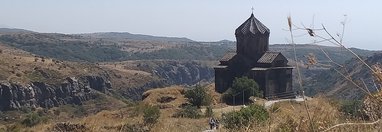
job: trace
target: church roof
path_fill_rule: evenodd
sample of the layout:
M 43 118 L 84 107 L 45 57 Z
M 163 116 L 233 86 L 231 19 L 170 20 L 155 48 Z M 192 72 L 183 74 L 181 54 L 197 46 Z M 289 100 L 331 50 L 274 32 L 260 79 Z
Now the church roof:
M 261 34 L 270 33 L 270 30 L 263 24 L 257 19 L 254 16 L 254 14 L 251 14 L 250 18 L 249 18 L 240 26 L 236 29 L 235 34 L 236 35 L 240 35 L 238 34 L 244 35 L 249 33 L 256 34 Z
M 228 53 L 223 56 L 220 60 L 222 62 L 226 62 L 232 59 L 236 54 L 237 53 L 231 53 L 233 52 L 229 53 Z
M 261 63 L 271 63 L 276 59 L 279 54 L 282 54 L 279 52 L 274 52 L 268 51 L 266 52 L 265 52 L 261 58 L 256 62 Z

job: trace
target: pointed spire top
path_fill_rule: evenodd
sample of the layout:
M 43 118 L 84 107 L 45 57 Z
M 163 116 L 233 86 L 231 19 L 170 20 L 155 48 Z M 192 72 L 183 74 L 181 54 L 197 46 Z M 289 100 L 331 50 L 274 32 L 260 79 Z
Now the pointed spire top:
M 257 19 L 255 17 L 253 13 L 252 13 L 250 17 L 241 25 L 236 29 L 235 34 L 238 35 L 244 35 L 249 33 L 254 34 L 263 34 L 270 33 L 270 30 L 263 24 Z
M 253 5 L 251 9 L 252 11 L 252 15 L 254 11 L 254 9 Z

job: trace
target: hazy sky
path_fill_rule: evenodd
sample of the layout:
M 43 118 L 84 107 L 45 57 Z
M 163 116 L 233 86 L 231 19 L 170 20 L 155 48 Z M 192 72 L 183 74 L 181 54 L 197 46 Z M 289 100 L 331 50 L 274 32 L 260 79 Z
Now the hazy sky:
M 294 22 L 298 25 L 304 24 L 310 26 L 314 17 L 316 27 L 325 24 L 332 34 L 341 33 L 341 23 L 346 13 L 348 21 L 346 25 L 345 40 L 347 46 L 377 50 L 381 50 L 382 34 L 382 1 L 378 0 L 261 0 L 158 0 L 0 0 L 0 25 L 3 26 L 27 29 L 40 32 L 75 33 L 104 32 L 127 32 L 141 34 L 164 36 L 185 37 L 199 41 L 235 40 L 234 33 L 235 29 L 250 16 L 252 5 L 254 8 L 254 15 L 271 30 L 270 43 L 288 43 L 289 36 L 288 32 L 282 29 L 287 29 L 287 17 L 290 13 Z M 309 42 L 306 36 L 296 38 L 297 43 Z M 297 36 L 302 33 L 296 33 Z

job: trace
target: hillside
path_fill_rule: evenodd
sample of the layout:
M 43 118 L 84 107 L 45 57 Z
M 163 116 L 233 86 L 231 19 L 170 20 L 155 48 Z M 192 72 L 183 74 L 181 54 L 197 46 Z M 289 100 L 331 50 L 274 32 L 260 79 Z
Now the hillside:
M 106 82 L 110 81 L 112 89 L 110 91 L 113 95 L 122 97 L 127 99 L 140 100 L 143 92 L 154 87 L 162 87 L 170 85 L 192 85 L 200 81 L 209 82 L 213 77 L 213 72 L 210 67 L 215 64 L 208 61 L 166 61 L 162 60 L 152 61 L 129 61 L 115 62 L 95 63 L 62 61 L 54 58 L 39 56 L 20 50 L 9 47 L 0 43 L 1 47 L 0 66 L 0 81 L 6 83 L 15 83 L 23 85 L 28 85 L 33 82 L 43 82 L 47 84 L 56 85 L 66 81 L 67 78 L 74 77 L 80 78 L 89 76 L 102 78 Z
M 312 77 L 314 80 L 311 81 L 311 84 L 308 84 L 308 88 L 315 89 L 316 92 L 332 97 L 342 99 L 360 99 L 364 97 L 365 93 L 343 77 L 336 70 L 340 71 L 343 75 L 349 76 L 360 86 L 364 88 L 366 84 L 368 90 L 373 93 L 379 89 L 379 85 L 373 76 L 370 70 L 357 59 L 352 59 L 345 62 L 344 67 L 340 67 L 336 66 L 326 71 L 322 71 L 321 73 L 317 74 Z M 381 64 L 382 62 L 382 53 L 377 53 L 368 57 L 364 57 L 366 63 L 370 65 Z M 326 83 L 320 83 L 324 81 Z M 362 83 L 365 82 L 365 84 Z
M 223 55 L 228 52 L 234 52 L 235 46 L 235 42 L 230 41 L 206 42 L 197 42 L 184 40 L 180 38 L 171 38 L 150 36 L 146 35 L 139 37 L 135 35 L 127 33 L 105 33 L 83 34 L 72 35 L 68 34 L 44 33 L 22 33 L 5 33 L 0 36 L 0 42 L 8 46 L 24 50 L 38 56 L 42 56 L 62 61 L 91 62 L 112 70 L 117 73 L 125 73 L 125 68 L 132 69 L 142 70 L 148 73 L 138 77 L 144 80 L 155 80 L 154 82 L 148 81 L 139 85 L 129 85 L 129 88 L 117 88 L 120 89 L 130 89 L 128 90 L 123 90 L 122 95 L 137 100 L 146 89 L 153 87 L 164 86 L 173 84 L 184 85 L 184 84 L 191 85 L 196 83 L 201 80 L 213 81 L 214 73 L 212 68 Z M 354 57 L 351 53 L 338 47 L 321 46 L 320 48 L 314 45 L 297 45 L 296 50 L 297 58 L 302 61 L 298 62 L 302 67 L 302 73 L 304 81 L 307 85 L 307 94 L 311 96 L 321 92 L 321 89 L 327 89 L 330 85 L 322 81 L 318 81 L 324 72 L 331 76 L 336 73 L 329 71 L 332 66 L 329 61 L 319 48 L 325 50 L 335 62 L 342 64 Z M 278 44 L 270 45 L 270 50 L 282 52 L 290 61 L 290 65 L 294 65 L 294 51 L 292 45 Z M 355 53 L 367 57 L 379 52 L 352 48 Z M 317 64 L 307 68 L 308 55 L 314 56 Z M 124 75 L 115 75 L 116 80 L 120 80 L 124 77 L 132 79 L 133 74 L 127 73 Z M 294 86 L 298 86 L 297 79 L 295 75 Z M 198 77 L 192 78 L 186 76 L 189 75 L 198 75 Z M 323 88 L 316 88 L 321 85 L 326 86 Z M 126 85 L 122 83 L 116 82 L 117 84 Z M 199 65 L 207 62 L 207 65 Z M 130 83 L 133 81 L 126 81 Z
M 30 115 L 39 112 L 42 117 L 51 121 L 57 122 L 69 120 L 73 120 L 97 113 L 103 110 L 116 110 L 131 104 L 133 100 L 137 101 L 141 100 L 142 94 L 146 91 L 150 89 L 178 84 L 181 85 L 192 85 L 202 80 L 207 81 L 213 77 L 210 70 L 206 65 L 211 65 L 210 62 L 197 62 L 193 61 L 189 62 L 180 62 L 174 61 L 170 62 L 162 61 L 134 61 L 114 63 L 100 63 L 96 64 L 76 62 L 62 61 L 51 58 L 39 56 L 0 43 L 0 107 L 0 131 L 4 130 L 4 126 L 19 123 Z

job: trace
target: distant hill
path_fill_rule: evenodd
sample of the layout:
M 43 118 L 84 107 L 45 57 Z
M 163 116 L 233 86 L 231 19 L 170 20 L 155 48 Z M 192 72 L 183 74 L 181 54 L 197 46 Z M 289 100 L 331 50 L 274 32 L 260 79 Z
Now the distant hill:
M 0 34 L 5 33 L 32 33 L 33 31 L 26 30 L 22 29 L 12 28 L 0 28 Z
M 26 32 L 20 33 L 4 34 L 0 36 L 0 42 L 41 56 L 56 58 L 62 60 L 76 61 L 99 62 L 121 61 L 128 60 L 151 60 L 155 59 L 168 60 L 206 60 L 217 61 L 227 52 L 234 52 L 236 44 L 232 41 L 225 40 L 216 42 L 197 42 L 184 38 L 158 37 L 146 35 L 136 35 L 128 33 L 99 33 L 74 35 L 53 33 L 45 33 Z M 328 60 L 318 47 L 314 45 L 297 45 L 296 49 L 298 59 L 305 61 L 308 54 L 313 54 L 320 63 L 328 64 Z M 341 48 L 337 47 L 321 46 L 332 58 L 335 61 L 339 63 L 343 63 L 353 57 L 349 52 Z M 294 54 L 292 45 L 280 44 L 270 45 L 270 50 L 282 52 L 286 57 L 292 60 L 294 58 Z M 377 51 L 372 51 L 357 49 L 354 48 L 353 51 L 362 56 L 369 56 Z
M 83 34 L 79 34 L 86 37 L 97 38 L 107 39 L 122 40 L 137 40 L 154 41 L 173 42 L 195 42 L 192 40 L 187 38 L 181 37 L 183 38 L 175 37 L 163 37 L 147 35 L 137 34 L 133 34 L 126 32 L 106 32 L 102 33 L 97 33 Z
M 42 56 L 54 58 L 62 60 L 77 61 L 86 61 L 90 62 L 107 61 L 118 60 L 124 56 L 125 56 L 125 52 L 120 51 L 116 46 L 109 45 L 105 45 L 97 44 L 98 41 L 90 41 L 80 38 L 77 36 L 57 34 L 52 34 L 30 33 L 23 33 L 19 34 L 5 34 L 0 36 L 0 42 L 7 45 L 27 51 L 37 55 Z
M 301 45 L 303 44 L 297 44 L 296 49 L 297 58 L 300 60 L 307 60 L 307 55 L 309 54 L 313 54 L 316 58 L 319 63 L 327 63 L 330 61 L 329 60 L 321 50 L 322 49 L 326 52 L 327 52 L 330 57 L 334 61 L 338 63 L 343 63 L 348 60 L 354 57 L 349 51 L 340 47 L 326 46 L 320 46 L 320 48 L 316 45 L 311 45 L 307 44 Z M 275 44 L 270 46 L 270 50 L 275 51 L 282 52 L 287 58 L 292 59 L 294 58 L 294 54 L 293 45 L 287 44 Z M 352 51 L 361 56 L 365 56 L 365 57 L 373 55 L 373 54 L 379 52 L 377 51 L 373 51 L 354 48 L 350 48 Z

